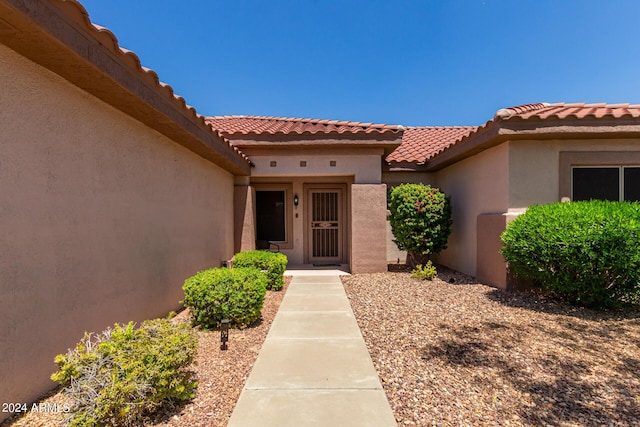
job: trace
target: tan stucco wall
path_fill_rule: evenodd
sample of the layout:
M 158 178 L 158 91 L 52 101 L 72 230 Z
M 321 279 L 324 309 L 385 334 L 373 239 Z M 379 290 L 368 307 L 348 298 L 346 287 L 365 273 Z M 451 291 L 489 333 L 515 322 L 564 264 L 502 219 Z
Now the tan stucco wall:
M 306 199 L 304 193 L 304 181 L 301 179 L 292 179 L 292 193 L 299 196 L 299 206 L 296 208 L 292 206 L 288 207 L 292 209 L 293 233 L 293 248 L 283 251 L 288 258 L 290 264 L 297 264 L 298 265 L 303 264 L 304 260 L 305 219 Z
M 216 266 L 233 255 L 233 177 L 225 171 L 75 87 L 55 74 L 49 72 L 0 45 L 0 148 L 0 348 L 0 402 L 28 402 L 54 385 L 48 378 L 54 370 L 53 357 L 75 344 L 85 331 L 98 331 L 115 322 L 138 321 L 163 315 L 179 306 L 184 279 L 201 269 Z
M 510 221 L 532 204 L 554 203 L 560 200 L 561 174 L 567 175 L 569 171 L 561 171 L 560 152 L 580 152 L 589 153 L 590 161 L 597 164 L 598 153 L 607 153 L 608 158 L 603 154 L 603 161 L 626 157 L 612 156 L 611 152 L 638 152 L 639 139 L 568 139 L 564 140 L 522 140 L 506 142 L 482 152 L 437 172 L 436 185 L 452 197 L 454 226 L 448 247 L 438 258 L 439 262 L 463 272 L 476 276 L 482 281 L 501 287 L 509 285 L 503 260 L 498 251 L 501 246 L 499 235 Z
M 351 273 L 366 273 L 383 272 L 387 270 L 386 256 L 387 248 L 387 236 L 384 232 L 386 225 L 386 184 L 375 185 L 355 184 L 351 186 L 351 222 L 352 240 L 350 262 Z
M 236 182 L 234 189 L 234 253 L 254 250 L 256 246 L 255 211 L 255 189 L 247 183 L 239 184 Z M 248 177 L 245 178 L 248 182 Z
M 436 173 L 414 171 L 416 172 L 400 171 L 382 172 L 382 182 L 386 184 L 389 189 L 390 189 L 404 183 L 420 183 L 434 186 L 436 182 Z
M 476 277 L 482 282 L 502 289 L 506 289 L 514 285 L 508 276 L 506 263 L 503 256 L 499 253 L 502 247 L 501 235 L 511 221 L 513 221 L 522 211 L 520 212 L 513 212 L 493 214 L 482 214 L 477 217 L 477 268 Z
M 568 151 L 583 152 L 613 152 L 617 151 L 638 152 L 640 145 L 640 139 L 581 139 L 561 140 L 515 141 L 510 143 L 509 166 L 511 171 L 509 185 L 509 208 L 514 209 L 525 208 L 532 204 L 554 203 L 560 200 L 560 173 L 559 158 L 560 152 Z
M 304 149 L 300 147 L 295 147 L 284 150 L 275 148 L 266 153 L 262 150 L 259 151 L 245 148 L 245 152 L 255 165 L 251 173 L 252 177 L 288 176 L 297 177 L 304 176 L 315 177 L 354 176 L 354 183 L 365 184 L 380 184 L 382 175 L 381 168 L 381 157 L 383 150 L 379 148 L 345 149 L 328 148 L 324 149 Z M 306 161 L 306 166 L 302 167 L 299 162 Z M 272 161 L 276 161 L 276 167 L 271 166 Z M 335 161 L 335 166 L 331 166 L 331 161 Z
M 504 143 L 457 163 L 437 172 L 436 185 L 447 195 L 451 197 L 453 222 L 452 231 L 448 241 L 448 248 L 439 254 L 437 261 L 456 270 L 476 276 L 477 254 L 477 217 L 482 214 L 507 212 L 508 206 L 509 158 L 509 143 Z

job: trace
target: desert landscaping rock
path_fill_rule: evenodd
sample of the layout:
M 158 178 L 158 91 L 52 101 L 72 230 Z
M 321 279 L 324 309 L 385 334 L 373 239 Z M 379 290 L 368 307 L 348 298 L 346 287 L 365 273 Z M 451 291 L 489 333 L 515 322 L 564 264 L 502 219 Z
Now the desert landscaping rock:
M 476 283 L 472 278 L 440 267 L 438 278 L 431 282 L 412 279 L 408 273 L 397 272 L 343 277 L 345 289 L 399 425 L 436 426 L 636 426 L 640 424 L 640 315 L 637 311 L 600 313 L 554 302 L 535 292 L 507 292 Z
M 572 427 L 595 426 L 639 426 L 640 415 L 640 311 L 602 313 L 557 303 L 540 293 L 501 291 L 478 283 L 471 277 L 440 267 L 438 277 L 432 282 L 413 279 L 401 266 L 393 266 L 394 272 L 343 277 L 345 290 L 399 426 L 553 426 Z M 226 426 L 284 295 L 284 291 L 267 293 L 260 324 L 244 330 L 231 330 L 229 350 L 220 352 L 219 332 L 199 332 L 198 363 L 194 368 L 199 381 L 197 396 L 193 401 L 163 413 L 161 419 L 144 423 L 153 426 Z M 63 413 L 31 413 L 24 417 L 1 425 L 50 427 L 62 425 Z M 64 403 L 62 395 L 57 392 L 40 403 Z M 178 314 L 177 321 L 187 320 L 188 312 Z

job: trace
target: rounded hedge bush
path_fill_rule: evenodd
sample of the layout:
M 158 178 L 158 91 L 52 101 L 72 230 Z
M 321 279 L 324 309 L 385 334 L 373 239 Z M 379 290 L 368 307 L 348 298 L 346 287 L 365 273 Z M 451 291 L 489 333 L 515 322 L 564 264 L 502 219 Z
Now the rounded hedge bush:
M 407 250 L 412 266 L 425 263 L 429 255 L 436 254 L 447 247 L 447 241 L 450 234 L 452 221 L 450 200 L 438 189 L 424 184 L 403 184 L 394 188 L 390 193 L 389 198 L 390 222 L 395 239 L 394 241 L 400 250 Z
M 275 291 L 282 290 L 284 283 L 283 275 L 286 268 L 288 260 L 284 254 L 271 252 L 262 250 L 241 252 L 234 255 L 233 263 L 234 267 L 251 267 L 260 270 L 266 270 L 267 280 L 267 289 Z
M 608 307 L 636 299 L 640 293 L 640 203 L 599 201 L 598 200 L 532 206 L 508 225 L 501 237 L 504 246 L 501 252 L 506 260 L 509 268 L 516 276 L 541 286 L 574 303 L 590 307 Z
M 146 418 L 166 403 L 188 400 L 194 397 L 197 383 L 188 369 L 197 354 L 197 335 L 188 325 L 172 323 L 165 319 L 145 321 L 137 330 L 132 322 L 127 325 L 117 325 L 97 335 L 86 334 L 77 346 L 66 354 L 56 355 L 55 362 L 60 369 L 50 377 L 64 386 L 64 394 L 71 399 L 69 426 L 118 426 L 143 425 Z
M 222 319 L 229 319 L 231 325 L 242 328 L 249 325 L 260 317 L 266 292 L 267 280 L 266 275 L 259 270 L 252 268 L 214 268 L 200 272 L 186 280 L 183 286 L 185 297 L 182 302 L 185 306 L 190 308 L 194 324 L 200 325 L 206 329 L 218 328 Z

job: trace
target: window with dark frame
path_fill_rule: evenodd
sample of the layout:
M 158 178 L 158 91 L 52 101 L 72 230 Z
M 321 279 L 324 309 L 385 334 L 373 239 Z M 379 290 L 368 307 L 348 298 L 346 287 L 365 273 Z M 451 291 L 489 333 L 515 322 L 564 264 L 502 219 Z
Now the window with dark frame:
M 640 201 L 640 167 L 624 167 L 624 200 L 631 201 Z
M 574 166 L 572 169 L 572 200 L 577 201 L 595 199 L 617 201 L 621 200 L 632 201 L 640 201 L 640 166 Z
M 286 193 L 284 190 L 267 190 L 269 191 L 258 190 L 256 193 L 256 236 L 258 241 L 278 242 L 282 242 L 286 241 Z

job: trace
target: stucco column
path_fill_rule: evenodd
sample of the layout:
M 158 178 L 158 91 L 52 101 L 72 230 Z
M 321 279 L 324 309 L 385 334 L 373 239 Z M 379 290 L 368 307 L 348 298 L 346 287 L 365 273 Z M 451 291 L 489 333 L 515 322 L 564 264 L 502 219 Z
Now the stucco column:
M 234 187 L 234 253 L 245 251 L 254 250 L 256 246 L 255 207 L 255 188 L 249 185 L 238 185 L 237 183 Z
M 352 273 L 370 273 L 387 271 L 386 251 L 387 247 L 386 222 L 387 201 L 385 184 L 351 184 L 351 233 L 350 268 Z
M 507 272 L 506 263 L 503 257 L 500 253 L 502 246 L 500 236 L 510 222 L 518 216 L 521 212 L 507 212 L 509 213 L 486 214 L 482 214 L 477 217 L 477 275 L 478 281 L 503 289 L 517 286 Z

